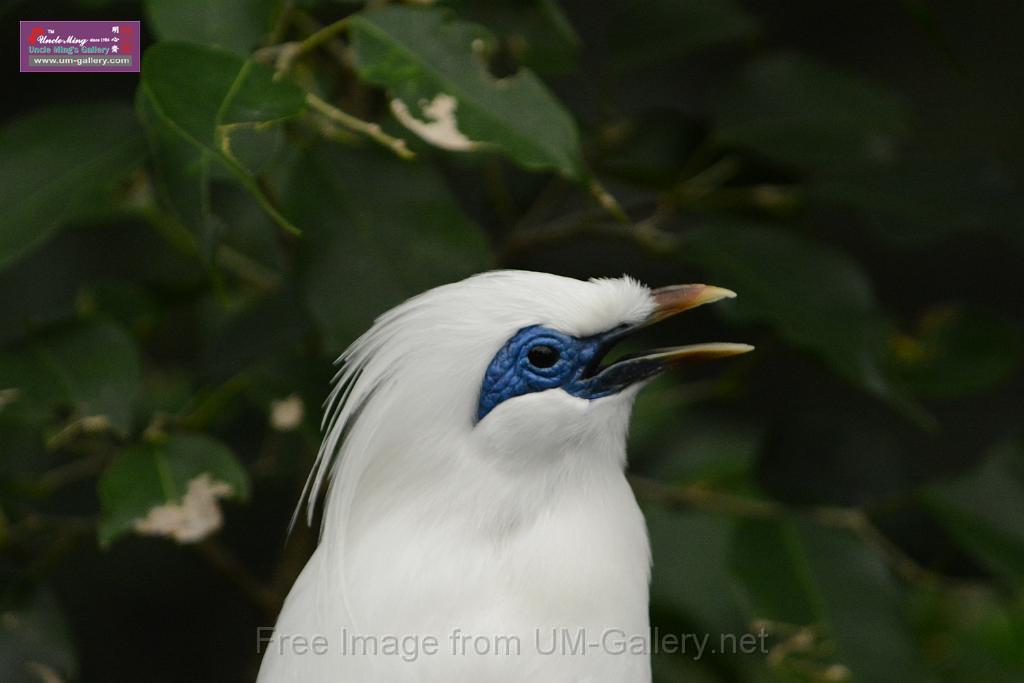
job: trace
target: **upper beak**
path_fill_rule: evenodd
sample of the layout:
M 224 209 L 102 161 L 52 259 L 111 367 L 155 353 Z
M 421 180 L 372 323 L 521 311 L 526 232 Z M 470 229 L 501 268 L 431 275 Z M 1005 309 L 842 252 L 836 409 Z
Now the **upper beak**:
M 609 393 L 623 389 L 627 386 L 654 376 L 671 367 L 690 361 L 722 358 L 746 353 L 754 349 L 752 345 L 739 343 L 715 342 L 685 345 L 660 349 L 625 357 L 599 370 L 590 380 L 599 385 L 598 390 Z M 632 332 L 682 312 L 702 305 L 736 297 L 736 293 L 730 290 L 705 284 L 687 284 L 658 288 L 651 293 L 656 307 L 647 318 L 639 324 L 609 332 L 607 338 L 607 348 Z
M 663 287 L 653 290 L 651 295 L 657 307 L 643 324 L 651 324 L 660 321 L 684 311 L 724 299 L 731 299 L 737 296 L 732 290 L 705 284 L 686 284 Z

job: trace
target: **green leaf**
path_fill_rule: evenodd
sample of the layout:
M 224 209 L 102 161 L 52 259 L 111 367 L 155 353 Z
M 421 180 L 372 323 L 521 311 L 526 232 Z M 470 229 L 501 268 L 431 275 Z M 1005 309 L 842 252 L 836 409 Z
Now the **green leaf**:
M 924 671 L 906 622 L 907 607 L 904 595 L 875 550 L 866 546 L 862 541 L 845 532 L 804 524 L 800 532 L 811 574 L 825 611 L 821 615 L 828 625 L 836 641 L 840 658 L 852 670 L 855 680 L 870 681 L 927 681 L 932 679 Z
M 757 618 L 764 618 L 789 624 L 802 625 L 811 624 L 818 619 L 820 597 L 816 593 L 797 530 L 791 525 L 761 521 L 745 520 L 737 524 L 732 542 L 730 562 L 733 573 L 742 585 L 750 614 Z
M 715 667 L 702 662 L 692 653 L 673 655 L 662 653 L 655 654 L 651 659 L 653 683 L 678 683 L 682 681 L 689 683 L 719 683 L 723 680 L 720 674 L 715 671 Z
M 49 419 L 52 407 L 66 400 L 67 393 L 61 382 L 58 372 L 42 358 L 29 350 L 21 352 L 0 352 L 0 391 L 4 392 L 1 410 L 5 416 L 16 412 L 20 417 L 34 416 Z
M 81 317 L 90 306 L 88 299 L 82 297 L 96 284 L 114 280 L 134 282 L 141 286 L 162 291 L 196 287 L 202 278 L 193 256 L 169 247 L 166 239 L 143 220 L 144 211 L 132 208 L 130 216 L 125 212 L 60 232 L 35 251 L 0 273 L 0 345 L 23 342 L 41 330 Z M 138 189 L 149 194 L 142 182 Z M 142 197 L 133 197 L 131 201 L 143 201 Z
M 154 145 L 160 169 L 166 174 L 165 184 L 178 189 L 179 205 L 186 204 L 186 218 L 204 217 L 197 231 L 202 235 L 209 235 L 209 213 L 205 196 L 209 162 L 215 161 L 234 176 L 257 200 L 266 212 L 287 231 L 299 232 L 266 197 L 253 174 L 231 153 L 229 134 L 225 126 L 274 122 L 296 115 L 304 108 L 304 92 L 289 81 L 274 82 L 273 72 L 267 67 L 251 60 L 247 61 L 225 50 L 184 43 L 160 43 L 147 50 L 143 62 L 142 91 L 147 101 L 140 108 L 140 115 L 150 128 L 150 143 Z M 195 147 L 195 156 L 191 158 L 179 147 L 168 144 L 170 132 Z M 168 129 L 163 131 L 157 121 Z
M 721 144 L 749 149 L 768 158 L 799 168 L 833 167 L 853 162 L 876 162 L 892 159 L 909 127 L 907 105 L 902 97 L 864 79 L 794 55 L 780 55 L 754 62 L 741 75 L 740 79 L 726 94 L 718 106 L 718 125 L 713 137 Z
M 302 349 L 303 341 L 308 338 L 312 326 L 298 291 L 280 291 L 239 306 L 228 315 L 219 307 L 213 310 L 224 317 L 219 320 L 212 317 L 207 323 L 210 340 L 203 358 L 210 377 L 226 380 L 241 373 L 282 361 Z
M 307 304 L 326 334 L 326 345 L 336 352 L 362 332 L 376 316 L 407 298 L 433 286 L 462 278 L 490 267 L 492 262 L 482 231 L 461 212 L 440 176 L 428 165 L 401 161 L 377 150 L 356 151 L 337 147 L 322 147 L 311 151 L 301 160 L 291 184 L 288 205 L 294 215 L 308 227 L 306 239 L 302 240 L 305 268 L 302 280 Z
M 33 504 L 38 502 L 40 488 L 38 484 L 41 474 L 55 463 L 52 453 L 48 452 L 43 436 L 47 417 L 34 413 L 34 408 L 18 395 L 0 389 L 0 402 L 4 403 L 0 410 L 0 495 L 5 507 L 23 502 Z M 7 522 L 0 515 L 0 538 L 6 544 Z
M 915 608 L 913 619 L 925 642 L 942 645 L 928 649 L 944 681 L 985 681 L 989 683 L 1017 683 L 1024 678 L 1024 603 L 1019 596 L 1009 600 L 1003 591 L 979 584 L 964 590 L 955 590 L 933 585 L 918 586 L 914 596 Z
M 499 80 L 490 75 L 480 53 L 494 40 L 482 27 L 455 20 L 443 10 L 390 7 L 378 11 L 354 16 L 350 23 L 357 71 L 364 80 L 389 89 L 392 109 L 402 123 L 434 145 L 453 150 L 494 149 L 528 169 L 550 169 L 581 183 L 589 177 L 582 158 L 577 127 L 571 116 L 533 73 L 524 67 L 517 74 Z
M 106 418 L 114 430 L 123 435 L 131 428 L 135 402 L 140 382 L 141 364 L 134 341 L 117 326 L 97 322 L 42 341 L 34 353 L 57 374 L 78 416 L 83 417 L 101 416 Z
M 756 460 L 762 431 L 737 420 L 727 420 L 695 410 L 691 404 L 701 397 L 687 395 L 685 387 L 664 380 L 649 387 L 638 395 L 629 434 L 630 467 L 658 480 L 675 483 L 698 482 L 714 485 L 716 489 L 746 485 Z
M 223 444 L 206 435 L 177 433 L 158 443 L 148 443 L 130 447 L 120 454 L 102 475 L 98 487 L 101 509 L 99 540 L 102 545 L 108 545 L 118 537 L 132 530 L 156 508 L 163 506 L 178 506 L 201 517 L 186 518 L 179 527 L 184 535 L 176 538 L 181 542 L 191 542 L 199 540 L 215 530 L 220 523 L 211 521 L 208 510 L 204 510 L 200 483 L 215 485 L 223 484 L 229 487 L 213 498 L 225 496 L 243 500 L 248 497 L 249 487 L 247 474 L 232 452 Z
M 0 673 L 0 679 L 8 683 L 36 683 L 40 681 L 71 680 L 77 676 L 78 664 L 71 632 L 63 612 L 52 591 L 45 589 L 36 589 L 25 595 L 19 595 L 9 589 L 9 584 L 0 606 Z
M 84 104 L 76 109 L 74 126 L 68 125 L 66 108 L 45 109 L 17 120 L 0 130 L 0 206 L 4 207 L 0 220 L 0 268 L 7 266 L 41 244 L 67 221 L 87 215 L 108 203 L 110 191 L 132 174 L 142 160 L 144 149 L 140 130 L 128 106 L 111 103 Z
M 325 7 L 337 9 L 339 7 L 350 8 L 358 5 L 361 6 L 366 4 L 368 0 L 295 0 L 296 7 L 308 9 L 312 10 L 321 9 Z
M 278 279 L 291 272 L 290 245 L 281 241 L 275 224 L 249 197 L 243 189 L 235 185 L 218 184 L 212 197 L 212 207 L 216 216 L 223 217 L 224 228 L 221 238 L 231 257 L 246 263 L 245 277 L 248 281 L 266 288 L 273 288 Z M 273 164 L 281 186 L 284 186 L 290 166 L 288 161 Z
M 924 398 L 945 398 L 977 395 L 995 388 L 1006 382 L 1020 367 L 1024 354 L 1024 336 L 1018 328 L 1006 321 L 984 313 L 952 306 L 930 308 L 922 318 L 917 329 L 912 334 L 896 337 L 891 343 L 894 353 L 892 374 L 916 396 Z
M 615 68 L 625 71 L 649 66 L 685 56 L 695 51 L 715 45 L 738 42 L 755 36 L 759 29 L 757 20 L 741 6 L 731 0 L 708 2 L 704 0 L 630 0 L 610 23 L 608 42 Z
M 186 41 L 221 47 L 244 56 L 264 42 L 266 36 L 270 33 L 274 19 L 280 10 L 281 0 L 220 0 L 214 3 L 203 0 L 146 0 L 145 5 L 150 27 L 161 41 Z
M 658 108 L 645 111 L 625 125 L 615 141 L 607 145 L 607 149 L 596 162 L 601 173 L 614 175 L 635 184 L 645 185 L 667 190 L 678 184 L 680 171 L 704 138 L 704 132 L 695 120 L 676 111 Z
M 752 610 L 752 617 L 788 623 L 815 624 L 824 630 L 823 637 L 835 642 L 835 659 L 851 670 L 853 681 L 931 681 L 926 673 L 906 623 L 906 604 L 901 592 L 875 551 L 847 532 L 804 522 L 744 522 L 738 530 L 732 545 L 732 568 Z
M 210 197 L 210 167 L 216 157 L 211 151 L 198 148 L 180 135 L 157 114 L 151 99 L 140 88 L 136 101 L 138 115 L 144 126 L 149 144 L 154 168 L 154 185 L 162 204 L 185 226 L 195 234 L 206 261 L 212 261 L 215 248 L 220 238 L 221 224 L 212 212 Z
M 701 667 L 717 674 L 709 680 L 723 680 L 723 670 L 730 672 L 727 680 L 756 680 L 762 658 L 749 651 L 742 655 L 727 648 L 739 637 L 750 634 L 750 621 L 746 618 L 729 574 L 729 548 L 735 522 L 727 517 L 698 512 L 671 511 L 652 506 L 644 509 L 651 541 L 653 560 L 651 583 L 652 623 L 659 633 L 687 634 L 691 638 L 705 638 L 706 651 L 698 653 L 693 641 L 684 644 L 686 650 L 673 656 L 663 653 L 653 658 L 654 669 L 663 673 L 681 668 L 681 659 L 696 663 L 702 653 Z M 755 648 L 769 645 L 765 639 L 755 641 Z M 690 669 L 686 680 L 699 680 Z M 657 680 L 675 681 L 680 679 L 666 677 Z
M 756 225 L 723 223 L 697 228 L 685 233 L 677 255 L 685 263 L 701 269 L 709 281 L 736 290 L 740 295 L 729 307 L 729 313 L 739 321 L 768 323 L 787 341 L 816 355 L 827 362 L 844 377 L 878 395 L 891 396 L 890 386 L 881 369 L 885 324 L 875 305 L 869 281 L 860 267 L 845 254 L 809 242 L 781 230 Z
M 653 565 L 651 584 L 651 599 L 659 608 L 682 616 L 702 629 L 722 633 L 742 631 L 747 625 L 742 611 L 731 586 L 728 572 L 729 546 L 734 522 L 728 518 L 701 513 L 671 511 L 651 506 L 644 511 L 652 543 Z
M 116 322 L 125 329 L 135 332 L 150 329 L 161 314 L 159 305 L 146 288 L 132 281 L 111 279 L 93 283 L 81 292 L 78 305 L 83 309 L 88 310 L 90 314 L 94 311 L 105 318 Z
M 1006 169 L 994 164 L 928 158 L 901 161 L 887 164 L 869 163 L 844 164 L 824 174 L 812 176 L 806 186 L 806 197 L 817 206 L 855 211 L 866 220 L 867 225 L 878 239 L 895 246 L 909 246 L 934 243 L 956 233 L 966 233 L 984 230 L 1005 235 L 1024 248 L 1024 205 L 1020 202 L 1021 188 Z
M 502 37 L 502 43 L 517 63 L 542 74 L 566 74 L 576 70 L 581 46 L 580 38 L 556 0 L 535 0 L 524 2 L 517 0 L 501 0 L 494 2 L 481 3 L 470 0 L 449 0 L 443 5 L 454 8 L 459 16 L 486 26 Z
M 38 407 L 68 404 L 74 411 L 73 419 L 93 418 L 106 421 L 115 432 L 124 436 L 131 428 L 140 382 L 140 361 L 134 340 L 118 327 L 109 323 L 92 323 L 78 326 L 43 338 L 22 354 L 8 356 L 8 362 L 0 358 L 0 387 L 17 390 L 19 400 Z
M 268 67 L 250 60 L 245 60 L 224 50 L 186 43 L 162 43 L 147 49 L 143 64 L 144 73 L 142 84 L 145 92 L 152 100 L 158 113 L 180 134 L 201 148 L 220 153 L 222 144 L 220 127 L 231 124 L 271 122 L 293 116 L 301 112 L 304 106 L 304 95 L 299 87 L 288 81 L 275 82 L 273 73 Z
M 993 454 L 979 467 L 955 479 L 931 486 L 923 494 L 924 502 L 933 515 L 937 517 L 956 541 L 983 566 L 1020 587 L 1024 587 L 1024 527 L 1020 524 L 1024 516 L 1024 452 L 1019 443 L 1007 443 L 996 448 Z

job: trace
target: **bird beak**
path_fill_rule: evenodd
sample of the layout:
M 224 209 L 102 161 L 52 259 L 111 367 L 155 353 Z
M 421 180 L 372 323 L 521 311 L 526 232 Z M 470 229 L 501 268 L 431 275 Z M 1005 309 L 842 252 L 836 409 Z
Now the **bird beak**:
M 664 287 L 654 290 L 651 295 L 657 306 L 650 316 L 643 322 L 643 326 L 651 325 L 688 310 L 725 299 L 734 299 L 737 295 L 731 290 L 706 284 L 684 284 Z M 650 352 L 649 357 L 657 357 L 665 364 L 674 364 L 688 360 L 708 360 L 743 354 L 753 350 L 753 346 L 746 344 L 716 342 L 682 346 Z
M 753 350 L 752 345 L 737 343 L 716 342 L 686 345 L 654 350 L 624 357 L 605 367 L 592 369 L 592 375 L 586 380 L 594 384 L 592 390 L 604 395 L 622 390 L 628 386 L 652 377 L 666 370 L 689 362 L 722 358 L 743 354 Z M 647 318 L 638 324 L 610 331 L 602 342 L 603 351 L 607 352 L 613 344 L 636 330 L 666 319 L 677 314 L 706 304 L 736 297 L 736 293 L 730 290 L 705 284 L 687 284 L 660 288 L 652 291 L 651 295 L 656 307 Z

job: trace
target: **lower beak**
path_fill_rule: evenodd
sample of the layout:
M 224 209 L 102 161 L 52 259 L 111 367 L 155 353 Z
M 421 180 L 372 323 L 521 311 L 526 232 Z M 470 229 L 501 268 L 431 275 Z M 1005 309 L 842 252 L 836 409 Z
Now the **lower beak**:
M 611 393 L 652 377 L 670 368 L 690 362 L 723 358 L 743 354 L 753 350 L 753 345 L 739 343 L 713 342 L 686 345 L 660 349 L 624 357 L 596 372 L 589 380 L 598 385 L 600 391 Z M 693 308 L 725 299 L 735 298 L 736 294 L 730 290 L 703 284 L 688 284 L 660 288 L 652 292 L 655 308 L 647 319 L 636 325 L 608 332 L 606 352 L 619 340 L 637 330 Z

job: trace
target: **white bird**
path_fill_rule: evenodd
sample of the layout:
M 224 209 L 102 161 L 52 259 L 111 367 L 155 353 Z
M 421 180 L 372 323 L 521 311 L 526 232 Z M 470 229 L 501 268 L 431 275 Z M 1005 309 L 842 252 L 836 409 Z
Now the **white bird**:
M 626 434 L 633 401 L 640 387 L 664 369 L 689 359 L 730 356 L 753 348 L 742 344 L 697 344 L 602 363 L 613 344 L 638 328 L 693 307 L 735 295 L 724 289 L 700 284 L 651 290 L 631 278 L 580 280 L 526 271 L 495 271 L 432 289 L 388 311 L 344 353 L 325 412 L 326 436 L 304 494 L 311 518 L 314 501 L 327 485 L 320 542 L 288 596 L 271 637 L 266 637 L 259 683 L 644 683 L 650 681 L 648 595 L 650 552 L 644 520 L 624 474 Z

